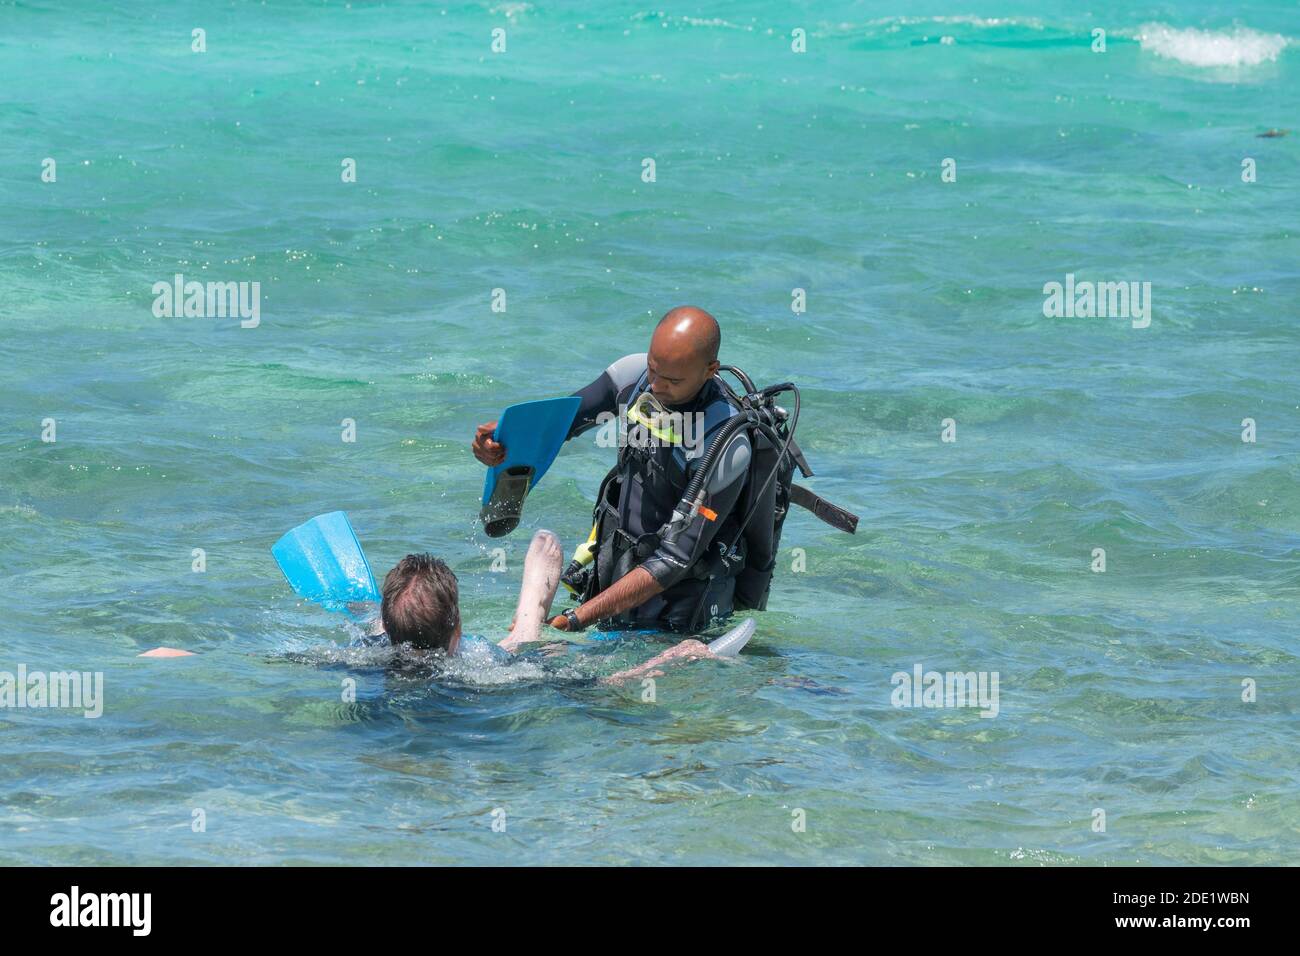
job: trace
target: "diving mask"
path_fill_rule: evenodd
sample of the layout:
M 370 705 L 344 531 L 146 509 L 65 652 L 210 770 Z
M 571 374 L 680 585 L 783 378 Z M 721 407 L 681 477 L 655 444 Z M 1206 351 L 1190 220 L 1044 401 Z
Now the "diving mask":
M 676 426 L 681 417 L 680 413 L 671 412 L 649 391 L 644 391 L 634 402 L 627 412 L 628 421 L 642 426 L 658 441 L 667 444 L 682 444 L 682 439 L 678 433 Z

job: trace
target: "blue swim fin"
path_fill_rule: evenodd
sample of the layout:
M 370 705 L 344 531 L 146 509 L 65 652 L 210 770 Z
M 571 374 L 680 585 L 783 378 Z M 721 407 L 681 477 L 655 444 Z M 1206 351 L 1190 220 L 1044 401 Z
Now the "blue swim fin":
M 490 468 L 486 476 L 482 501 L 481 518 L 488 537 L 499 537 L 511 533 L 518 525 L 525 497 L 546 472 L 558 454 L 572 426 L 581 400 L 577 395 L 560 398 L 522 403 L 508 407 L 500 419 L 492 439 L 505 446 L 506 458 L 501 464 Z
M 366 601 L 380 602 L 380 594 L 367 559 L 345 513 L 336 511 L 315 517 L 288 532 L 277 541 L 271 550 L 276 561 L 294 591 L 300 596 L 333 611 L 345 611 L 349 603 Z

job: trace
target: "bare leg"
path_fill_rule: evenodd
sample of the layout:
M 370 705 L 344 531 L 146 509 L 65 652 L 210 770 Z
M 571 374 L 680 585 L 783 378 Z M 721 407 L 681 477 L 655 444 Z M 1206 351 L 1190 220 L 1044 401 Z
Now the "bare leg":
M 706 657 L 716 657 L 705 644 L 695 639 L 686 639 L 639 666 L 619 672 L 602 679 L 605 683 L 618 683 L 622 681 L 639 677 L 661 677 L 664 673 L 656 668 L 675 660 L 691 660 Z
M 557 536 L 552 532 L 540 529 L 533 537 L 525 560 L 519 600 L 510 635 L 498 645 L 511 652 L 522 644 L 540 640 L 542 627 L 548 616 L 558 586 L 562 568 L 562 550 Z

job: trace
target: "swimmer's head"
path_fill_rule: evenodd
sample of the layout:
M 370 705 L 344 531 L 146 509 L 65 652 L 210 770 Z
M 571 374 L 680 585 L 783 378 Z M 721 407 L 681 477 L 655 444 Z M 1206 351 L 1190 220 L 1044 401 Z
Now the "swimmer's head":
M 394 645 L 406 644 L 426 650 L 440 649 L 453 653 L 461 633 L 456 576 L 443 561 L 428 554 L 411 554 L 403 558 L 385 577 L 382 589 L 381 617 L 384 629 Z

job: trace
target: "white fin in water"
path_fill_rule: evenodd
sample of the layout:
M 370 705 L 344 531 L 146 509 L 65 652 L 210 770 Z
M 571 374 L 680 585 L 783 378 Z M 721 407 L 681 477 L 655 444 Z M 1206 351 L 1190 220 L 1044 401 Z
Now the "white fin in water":
M 709 650 L 715 655 L 725 657 L 736 657 L 751 638 L 755 632 L 756 626 L 754 619 L 750 618 L 722 636 L 707 645 Z

